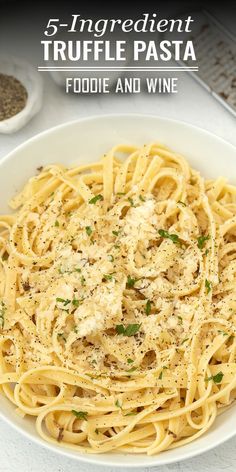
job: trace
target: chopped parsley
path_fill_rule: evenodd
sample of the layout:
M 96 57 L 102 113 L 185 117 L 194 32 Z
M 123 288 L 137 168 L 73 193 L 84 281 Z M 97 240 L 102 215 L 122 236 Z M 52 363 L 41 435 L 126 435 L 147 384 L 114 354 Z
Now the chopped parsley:
M 99 432 L 97 428 L 96 427 L 95 432 L 98 436 Z
M 66 299 L 62 299 L 64 298 L 57 297 L 56 300 L 58 302 L 63 303 L 64 306 L 67 306 L 71 301 L 72 300 Z
M 134 360 L 130 358 L 128 358 L 127 361 L 128 364 L 130 364 L 134 362 Z
M 203 236 L 205 235 L 201 236 L 197 238 L 198 246 L 199 249 L 203 249 L 206 241 L 210 239 L 210 236 L 209 235 L 205 236 Z
M 79 273 L 81 273 L 81 269 L 79 268 L 75 268 L 75 271 Z
M 84 411 L 71 410 L 72 412 L 76 417 L 76 418 L 81 419 L 86 421 L 88 420 L 87 416 L 88 418 L 88 412 Z
M 172 242 L 176 244 L 177 243 L 179 242 L 179 236 L 176 234 L 172 234 L 165 230 L 161 229 L 159 230 L 158 231 L 159 235 L 164 238 L 172 240 Z
M 224 335 L 222 336 L 227 336 L 230 335 L 226 332 L 222 330 L 218 330 L 218 333 Z
M 120 196 L 124 196 L 125 194 L 125 192 L 117 192 L 117 195 Z
M 0 313 L 0 327 L 3 328 L 4 326 L 5 316 L 6 310 L 6 306 L 4 302 L 2 301 L 1 300 Z
M 161 380 L 163 376 L 163 373 L 164 369 L 168 369 L 166 368 L 168 367 L 164 366 L 161 368 L 163 369 L 160 373 L 158 379 L 160 379 Z
M 115 403 L 115 406 L 118 408 L 122 409 L 122 405 L 120 403 L 118 399 L 117 399 Z
M 125 416 L 133 416 L 137 414 L 137 412 L 130 412 L 124 415 Z
M 133 278 L 129 275 L 128 274 L 127 281 L 127 287 L 129 288 L 133 288 L 138 279 Z
M 114 280 L 114 278 L 112 274 L 104 274 L 103 277 L 105 280 L 110 281 Z
M 221 383 L 221 382 L 223 378 L 224 375 L 221 371 L 219 372 L 215 375 L 211 376 L 207 378 L 206 377 L 206 381 L 214 380 L 212 381 L 217 384 L 220 383 Z
M 90 226 L 86 226 L 86 229 L 85 227 L 87 235 L 90 236 L 91 236 L 92 232 L 92 228 Z
M 211 286 L 211 282 L 210 281 L 206 279 L 205 282 L 205 287 L 208 295 L 209 293 L 210 292 L 212 287 Z
M 190 338 L 186 338 L 180 343 L 183 344 Z
M 75 299 L 75 297 L 72 301 L 72 304 L 76 307 L 78 307 L 80 303 L 80 300 L 79 299 Z
M 89 200 L 89 204 L 95 204 L 98 202 L 96 201 L 101 201 L 103 200 L 103 196 L 100 194 L 97 195 L 93 197 L 93 198 Z
M 183 322 L 183 320 L 181 316 L 177 316 L 178 320 L 179 320 L 179 324 L 182 324 Z
M 112 233 L 113 235 L 118 236 L 119 235 L 119 231 L 112 231 Z
M 116 330 L 117 334 L 121 334 L 129 337 L 135 335 L 139 330 L 141 325 L 139 324 L 128 324 L 125 328 L 125 326 L 121 324 L 122 325 L 116 325 Z
M 55 227 L 59 227 L 59 223 L 57 219 L 55 222 Z
M 147 316 L 148 315 L 149 316 L 151 312 L 151 301 L 149 300 L 147 300 L 145 308 L 145 312 Z
M 143 202 L 145 202 L 146 201 L 144 197 L 141 195 L 139 195 L 139 199 Z
M 129 196 L 128 200 L 131 206 L 134 207 L 134 202 L 132 198 L 130 197 Z

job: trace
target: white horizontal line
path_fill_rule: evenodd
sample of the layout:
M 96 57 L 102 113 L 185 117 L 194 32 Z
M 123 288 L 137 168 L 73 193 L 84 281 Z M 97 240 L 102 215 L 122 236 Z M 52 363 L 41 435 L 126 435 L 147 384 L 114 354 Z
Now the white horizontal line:
M 152 71 L 198 71 L 198 67 L 168 67 L 170 68 L 164 67 L 150 67 L 146 68 L 142 67 L 124 67 L 126 68 L 118 67 L 64 67 L 38 67 L 38 71 L 93 71 L 147 71 L 145 72 Z
M 121 66 L 38 66 L 38 68 L 54 69 L 55 68 L 68 69 L 66 68 L 81 69 L 85 68 L 88 69 L 93 69 L 100 68 L 107 69 L 111 68 L 122 69 L 128 68 L 141 69 L 139 68 L 146 69 L 154 68 L 159 69 L 165 69 L 174 68 L 183 69 L 190 68 L 190 69 L 194 68 L 198 68 L 198 66 L 129 66 L 125 67 Z
M 110 68 L 110 67 L 119 69 L 122 68 L 122 69 L 125 68 L 127 67 L 120 66 L 37 66 L 40 68 L 74 68 L 78 69 L 83 68 L 105 68 Z M 180 68 L 178 69 L 187 68 L 198 68 L 198 66 L 127 66 L 128 69 L 129 67 L 134 68 L 146 68 L 144 69 L 153 68 L 162 68 L 166 69 L 173 68 Z

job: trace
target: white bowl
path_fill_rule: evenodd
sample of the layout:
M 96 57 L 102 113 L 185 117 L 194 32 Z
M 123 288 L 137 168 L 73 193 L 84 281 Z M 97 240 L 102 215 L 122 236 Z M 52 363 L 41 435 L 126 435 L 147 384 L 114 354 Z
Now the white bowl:
M 118 143 L 130 143 L 140 145 L 155 140 L 161 141 L 176 151 L 184 154 L 192 166 L 201 171 L 203 175 L 213 178 L 222 175 L 228 177 L 232 183 L 236 184 L 236 148 L 210 133 L 185 123 L 152 116 L 134 115 L 108 115 L 80 120 L 59 126 L 40 134 L 21 145 L 7 156 L 0 163 L 0 212 L 9 211 L 6 202 L 36 170 L 38 166 L 54 162 L 61 162 L 68 165 L 75 162 L 82 163 L 95 160 L 112 146 Z M 135 467 L 148 467 L 173 463 L 195 456 L 217 446 L 234 435 L 236 431 L 236 408 L 232 407 L 217 418 L 214 424 L 207 433 L 195 441 L 185 446 L 164 452 L 157 456 L 131 455 L 112 453 L 101 455 L 85 455 L 60 446 L 55 446 L 45 442 L 36 434 L 33 420 L 20 418 L 15 412 L 14 406 L 5 398 L 0 397 L 0 413 L 1 417 L 30 439 L 51 450 L 77 460 L 104 466 Z
M 13 76 L 19 80 L 23 84 L 27 91 L 28 95 L 25 107 L 17 114 L 7 119 L 0 122 L 0 133 L 8 134 L 17 131 L 21 128 L 40 110 L 42 103 L 42 92 L 43 90 L 42 79 L 39 73 L 35 70 L 33 66 L 24 60 L 13 56 L 0 56 L 0 73 Z

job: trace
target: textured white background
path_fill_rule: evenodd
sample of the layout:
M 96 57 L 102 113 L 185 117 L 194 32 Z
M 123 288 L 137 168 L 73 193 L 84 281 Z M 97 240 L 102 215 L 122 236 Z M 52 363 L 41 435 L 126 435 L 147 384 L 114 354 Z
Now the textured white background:
M 44 101 L 42 110 L 24 129 L 13 135 L 0 135 L 0 158 L 30 137 L 43 130 L 56 125 L 79 117 L 109 113 L 119 113 L 130 112 L 156 114 L 161 116 L 183 120 L 207 129 L 236 145 L 236 122 L 234 117 L 220 105 L 187 74 L 179 74 L 179 94 L 170 96 L 137 95 L 129 96 L 113 96 L 109 95 L 94 97 L 68 96 L 56 86 L 48 74 L 44 73 Z M 0 426 L 0 472 L 12 472 L 16 470 L 20 472 L 94 472 L 95 466 L 89 466 L 57 455 L 32 443 L 1 421 Z M 223 471 L 232 472 L 236 470 L 236 438 L 208 453 L 188 461 L 158 468 L 159 472 L 216 472 Z M 0 44 L 4 44 L 4 52 L 16 54 L 16 45 L 6 40 L 9 36 L 9 25 L 7 21 L 0 31 Z M 27 47 L 22 34 L 21 41 L 18 45 L 18 49 L 25 52 L 23 57 L 27 58 Z M 18 25 L 12 20 L 11 24 L 12 32 Z M 28 58 L 33 62 L 37 60 L 28 54 Z M 106 472 L 112 472 L 112 468 L 108 468 Z M 95 467 L 99 471 L 103 469 Z

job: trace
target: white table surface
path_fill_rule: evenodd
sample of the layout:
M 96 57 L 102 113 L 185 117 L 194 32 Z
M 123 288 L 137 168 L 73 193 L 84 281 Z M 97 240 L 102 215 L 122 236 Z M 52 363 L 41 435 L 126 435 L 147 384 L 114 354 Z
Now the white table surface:
M 56 86 L 48 74 L 43 72 L 44 86 L 44 101 L 42 111 L 24 128 L 13 135 L 0 135 L 0 158 L 30 137 L 46 129 L 61 123 L 81 117 L 111 113 L 121 113 L 125 112 L 155 114 L 160 116 L 183 120 L 201 127 L 222 137 L 236 145 L 236 119 L 218 103 L 187 74 L 179 74 L 180 85 L 178 94 L 169 96 L 154 95 L 98 96 L 69 96 Z M 1 453 L 0 460 L 0 472 L 12 472 L 16 470 L 20 472 L 78 472 L 94 472 L 95 467 L 64 458 L 38 446 L 22 436 L 4 422 L 0 422 Z M 161 472 L 196 472 L 216 472 L 223 471 L 232 472 L 236 470 L 236 437 L 221 446 L 194 459 L 157 469 Z M 7 43 L 4 52 L 15 53 L 15 47 L 9 43 Z M 6 27 L 0 30 L 0 43 L 6 33 Z M 112 468 L 106 468 L 107 472 L 112 472 Z M 101 467 L 96 467 L 100 471 Z

